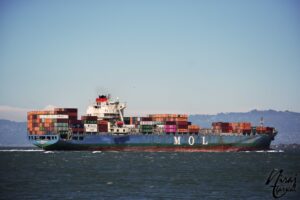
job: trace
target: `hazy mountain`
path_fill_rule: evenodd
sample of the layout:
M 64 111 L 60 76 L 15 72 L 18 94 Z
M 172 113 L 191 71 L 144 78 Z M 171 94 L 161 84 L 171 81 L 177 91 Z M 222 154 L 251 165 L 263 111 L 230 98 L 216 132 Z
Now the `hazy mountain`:
M 17 122 L 6 120 L 0 120 L 0 146 L 32 146 L 29 142 L 26 137 L 27 135 L 27 127 L 26 122 Z
M 248 121 L 255 125 L 260 125 L 260 118 L 263 117 L 265 126 L 274 126 L 279 132 L 275 140 L 272 144 L 291 144 L 296 143 L 300 144 L 300 113 L 285 111 L 273 111 L 275 110 L 262 111 L 254 110 L 249 112 L 243 113 L 220 113 L 216 115 L 191 115 L 189 119 L 190 121 L 203 127 L 210 127 L 212 122 L 221 121 L 235 122 L 240 121 Z M 31 144 L 27 141 L 26 134 L 26 122 L 15 122 L 7 120 L 0 120 L 0 146 L 28 146 Z

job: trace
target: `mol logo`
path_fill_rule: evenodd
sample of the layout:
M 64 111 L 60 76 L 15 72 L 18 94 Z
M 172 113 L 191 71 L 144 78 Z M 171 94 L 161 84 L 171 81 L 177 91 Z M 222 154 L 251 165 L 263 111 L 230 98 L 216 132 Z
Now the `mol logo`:
M 181 137 L 179 136 L 174 136 L 174 145 L 181 145 Z M 193 136 L 189 136 L 188 140 L 188 144 L 192 146 L 193 145 L 195 144 L 195 138 Z M 208 140 L 207 142 L 206 139 L 203 135 L 202 140 L 202 145 L 206 145 L 208 144 Z

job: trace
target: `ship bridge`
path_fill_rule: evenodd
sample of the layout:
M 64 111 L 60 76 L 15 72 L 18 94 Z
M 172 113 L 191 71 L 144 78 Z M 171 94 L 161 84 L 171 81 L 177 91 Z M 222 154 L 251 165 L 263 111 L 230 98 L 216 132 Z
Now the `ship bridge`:
M 117 119 L 115 120 L 121 119 L 119 120 L 124 121 L 123 116 L 124 118 L 124 111 L 126 107 L 126 104 L 124 103 L 120 103 L 118 99 L 112 101 L 109 95 L 99 95 L 97 99 L 96 97 L 95 103 L 89 106 L 86 113 L 91 116 L 96 116 L 101 120 L 112 120 Z

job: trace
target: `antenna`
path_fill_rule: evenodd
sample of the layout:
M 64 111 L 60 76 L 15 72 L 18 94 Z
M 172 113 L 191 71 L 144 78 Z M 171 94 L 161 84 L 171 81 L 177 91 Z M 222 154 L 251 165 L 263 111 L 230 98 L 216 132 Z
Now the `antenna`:
M 260 119 L 260 126 L 263 127 L 264 125 L 264 120 L 262 116 Z

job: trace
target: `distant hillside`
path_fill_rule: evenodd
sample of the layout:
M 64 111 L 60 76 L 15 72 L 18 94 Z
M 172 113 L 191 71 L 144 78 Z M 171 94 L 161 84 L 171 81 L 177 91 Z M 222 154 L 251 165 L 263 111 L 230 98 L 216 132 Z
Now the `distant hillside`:
M 300 144 L 300 113 L 285 111 L 276 111 L 272 110 L 262 111 L 254 110 L 249 112 L 243 113 L 220 113 L 216 115 L 191 115 L 189 118 L 190 121 L 203 127 L 210 127 L 212 122 L 221 121 L 234 122 L 243 121 L 247 121 L 251 122 L 255 126 L 260 125 L 260 118 L 263 117 L 265 126 L 272 126 L 276 128 L 279 132 L 275 140 L 272 144 L 289 144 L 296 143 Z
M 27 125 L 26 127 L 26 122 L 17 122 L 6 120 L 0 120 L 0 146 L 32 146 L 28 141 L 26 137 L 27 133 L 26 134 Z
M 300 144 L 300 113 L 291 112 L 287 111 L 275 111 L 273 110 L 263 111 L 254 110 L 249 112 L 243 113 L 222 113 L 215 115 L 191 115 L 189 118 L 190 121 L 203 127 L 210 127 L 212 122 L 221 121 L 235 122 L 240 121 L 248 121 L 255 125 L 259 125 L 261 116 L 264 118 L 264 124 L 267 126 L 274 126 L 279 132 L 275 140 L 272 144 L 291 144 L 295 143 Z M 0 120 L 0 146 L 31 146 L 26 137 L 26 122 L 15 122 L 7 120 Z

